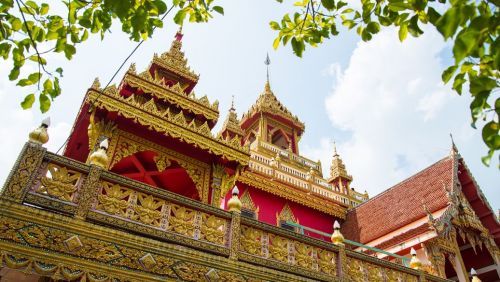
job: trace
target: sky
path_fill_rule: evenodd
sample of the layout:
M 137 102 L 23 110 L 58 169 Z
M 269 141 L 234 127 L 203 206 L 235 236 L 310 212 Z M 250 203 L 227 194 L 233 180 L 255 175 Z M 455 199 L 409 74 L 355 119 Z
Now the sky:
M 496 212 L 500 207 L 500 175 L 495 159 L 491 168 L 483 166 L 480 159 L 487 151 L 481 139 L 480 131 L 472 129 L 469 109 L 470 97 L 457 95 L 441 82 L 440 74 L 450 63 L 450 46 L 430 27 L 421 38 L 399 42 L 396 29 L 385 29 L 369 42 L 362 42 L 354 32 L 343 30 L 340 36 L 328 41 L 316 48 L 307 48 L 303 58 L 296 57 L 289 46 L 272 49 L 272 43 L 276 35 L 269 27 L 269 20 L 279 20 L 292 7 L 272 1 L 219 1 L 226 13 L 205 24 L 188 24 L 184 26 L 183 47 L 192 69 L 201 76 L 195 91 L 198 98 L 206 94 L 210 101 L 220 100 L 219 126 L 223 123 L 234 94 L 236 111 L 241 115 L 253 104 L 264 88 L 266 73 L 264 62 L 267 52 L 271 58 L 270 73 L 271 88 L 277 97 L 307 125 L 300 143 L 300 154 L 314 160 L 321 160 L 326 177 L 332 157 L 334 139 L 338 151 L 354 181 L 352 186 L 373 196 L 396 184 L 448 155 L 451 148 L 450 133 L 473 175 Z M 59 56 L 51 56 L 48 62 L 64 68 L 64 76 L 61 81 L 62 95 L 55 100 L 49 112 L 52 122 L 47 148 L 54 153 L 62 146 L 68 135 L 85 93 L 97 76 L 104 85 L 135 46 L 117 27 L 102 41 L 96 36 L 80 46 L 73 60 L 69 62 Z M 19 105 L 27 91 L 17 87 L 7 79 L 11 62 L 0 63 L 0 159 L 0 183 L 4 182 L 30 132 L 47 115 L 41 115 L 36 104 L 33 110 L 22 110 Z M 118 83 L 131 62 L 136 62 L 138 72 L 146 68 L 154 54 L 168 50 L 177 28 L 171 20 L 173 13 L 166 20 L 164 29 L 159 30 L 141 46 L 114 81 Z M 35 71 L 33 66 L 26 71 Z

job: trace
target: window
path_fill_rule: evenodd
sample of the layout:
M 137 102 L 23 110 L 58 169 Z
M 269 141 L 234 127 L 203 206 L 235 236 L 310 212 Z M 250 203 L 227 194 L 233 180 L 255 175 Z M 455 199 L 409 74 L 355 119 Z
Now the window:
M 290 224 L 283 220 L 280 220 L 280 227 L 285 229 L 288 230 L 295 232 L 297 231 L 295 226 Z
M 247 217 L 249 218 L 256 219 L 256 215 L 254 211 L 247 209 L 243 208 L 241 211 L 241 216 Z

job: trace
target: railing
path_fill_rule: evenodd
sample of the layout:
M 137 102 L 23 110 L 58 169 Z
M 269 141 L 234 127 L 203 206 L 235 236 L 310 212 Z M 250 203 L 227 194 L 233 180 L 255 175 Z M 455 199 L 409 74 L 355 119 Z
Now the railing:
M 272 144 L 265 142 L 261 141 L 257 141 L 260 147 L 261 147 L 271 151 L 275 153 L 279 153 L 282 156 L 288 158 L 288 159 L 305 166 L 314 168 L 318 171 L 321 171 L 321 165 L 317 162 L 315 162 L 311 160 L 293 153 L 287 150 L 284 150 Z
M 368 246 L 357 242 L 346 239 L 344 239 L 344 243 L 348 245 L 354 246 L 363 250 L 365 249 L 375 253 L 379 253 L 384 255 L 389 258 L 394 258 L 397 262 L 399 259 L 404 266 L 409 267 L 410 260 L 409 258 L 392 253 L 373 247 Z M 330 238 L 332 234 L 330 234 L 305 226 L 295 223 L 296 222 L 287 221 L 287 225 L 288 224 L 297 228 L 301 234 L 304 234 L 304 230 L 309 231 L 309 232 L 323 236 L 325 238 Z
M 322 178 L 315 176 L 313 182 L 308 181 L 305 174 L 287 166 L 281 163 L 276 167 L 271 167 L 271 160 L 264 156 L 256 154 L 252 154 L 249 164 L 249 168 L 254 171 L 268 176 L 272 178 L 297 187 L 301 189 L 308 190 L 312 193 L 337 201 L 345 205 L 349 205 L 353 206 L 357 203 L 351 203 L 352 201 L 348 196 L 343 194 Z
M 96 228 L 107 228 L 118 229 L 145 237 L 180 245 L 254 265 L 258 265 L 316 280 L 329 281 L 339 278 L 351 281 L 416 281 L 447 281 L 397 264 L 358 253 L 330 243 L 280 228 L 216 208 L 152 186 L 123 177 L 113 173 L 47 152 L 39 146 L 28 142 L 2 193 L 1 198 L 20 203 L 50 212 L 64 215 L 97 224 Z

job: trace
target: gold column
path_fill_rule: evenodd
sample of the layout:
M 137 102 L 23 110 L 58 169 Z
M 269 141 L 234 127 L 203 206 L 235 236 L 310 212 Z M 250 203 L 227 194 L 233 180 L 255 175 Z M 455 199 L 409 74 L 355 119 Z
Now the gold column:
M 17 160 L 8 177 L 1 194 L 2 197 L 9 198 L 21 204 L 27 192 L 30 188 L 43 159 L 46 152 L 46 149 L 39 144 L 31 142 L 27 142 L 24 146 Z
M 85 220 L 90 209 L 91 209 L 92 205 L 97 198 L 98 190 L 100 186 L 100 176 L 103 170 L 103 169 L 95 165 L 91 165 L 90 168 L 89 173 L 86 178 L 80 190 L 78 201 L 78 206 L 75 213 L 75 218 Z
M 230 238 L 229 244 L 230 242 L 230 253 L 229 258 L 234 260 L 238 260 L 238 256 L 240 241 L 240 235 L 241 237 L 240 230 L 241 216 L 240 212 L 234 211 L 232 213 L 231 223 Z
M 337 277 L 338 277 L 344 280 L 341 281 L 348 281 L 347 272 L 347 258 L 345 249 L 345 245 L 341 244 L 342 245 L 338 245 L 339 249 L 339 253 L 338 253 L 336 265 L 337 265 Z

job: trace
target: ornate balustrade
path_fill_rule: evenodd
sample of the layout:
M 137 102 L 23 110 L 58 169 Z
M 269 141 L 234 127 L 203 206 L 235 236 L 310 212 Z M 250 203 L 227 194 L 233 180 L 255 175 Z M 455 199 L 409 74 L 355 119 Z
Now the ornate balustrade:
M 308 176 L 304 173 L 290 167 L 285 164 L 278 164 L 274 169 L 271 165 L 271 159 L 267 157 L 253 153 L 251 157 L 249 164 L 251 170 L 268 176 L 272 178 L 308 191 L 326 198 L 334 200 L 345 205 L 352 205 L 348 195 L 343 194 L 339 191 L 335 190 L 332 185 L 328 183 L 322 178 L 315 176 L 313 181 L 306 180 Z M 359 199 L 355 198 L 358 202 Z
M 351 251 L 339 246 L 241 216 L 235 212 L 228 212 L 112 173 L 95 166 L 91 166 L 47 152 L 40 146 L 28 143 L 21 154 L 4 187 L 0 200 L 0 256 L 8 267 L 22 269 L 58 279 L 83 279 L 105 281 L 162 281 L 166 278 L 189 281 L 271 281 L 447 281 L 409 268 Z
M 318 171 L 322 171 L 321 164 L 319 163 L 311 160 L 296 154 L 292 153 L 291 151 L 285 150 L 282 149 L 272 144 L 265 142 L 257 140 L 256 142 L 258 142 L 258 146 L 273 152 L 278 153 L 283 157 L 307 167 L 311 167 Z

